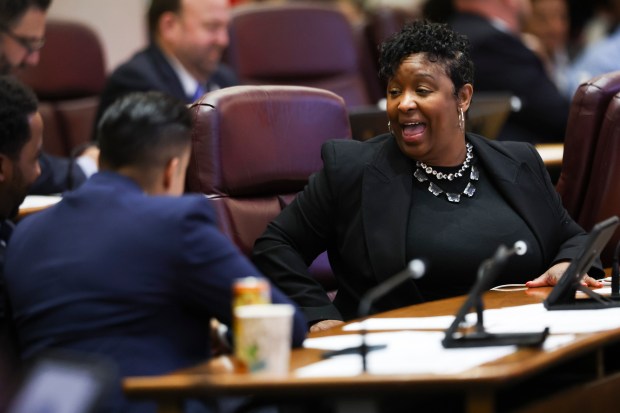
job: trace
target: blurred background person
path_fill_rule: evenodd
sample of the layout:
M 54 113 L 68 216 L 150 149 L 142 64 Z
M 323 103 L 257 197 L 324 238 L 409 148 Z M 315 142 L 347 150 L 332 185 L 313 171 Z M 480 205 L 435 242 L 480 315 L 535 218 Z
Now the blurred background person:
M 581 16 L 576 16 L 572 12 L 572 25 L 580 24 L 573 31 L 573 41 L 579 46 L 579 50 L 586 48 L 595 43 L 607 37 L 614 32 L 619 23 L 618 3 L 617 0 L 596 0 L 588 2 L 573 0 L 571 3 L 571 10 L 576 9 L 581 12 Z
M 553 80 L 560 91 L 567 91 L 567 73 L 571 57 L 571 53 L 569 40 L 570 32 L 570 19 L 568 7 L 566 0 L 531 0 L 532 6 L 532 13 L 526 20 L 524 28 L 524 32 L 535 36 L 540 43 L 540 55 L 547 67 L 548 73 Z
M 443 23 L 448 22 L 454 12 L 453 0 L 426 0 L 422 7 L 422 13 L 423 17 L 435 22 L 439 22 Z
M 47 13 L 51 0 L 0 0 L 0 75 L 6 75 L 25 67 L 38 65 L 40 56 L 40 49 L 45 45 L 45 25 Z M 42 153 L 40 157 L 41 173 L 30 189 L 31 193 L 38 194 L 49 194 L 62 192 L 68 189 L 78 186 L 97 170 L 98 149 L 93 146 L 88 148 L 75 161 L 70 159 L 52 156 Z
M 130 60 L 116 68 L 109 77 L 102 93 L 97 118 L 118 98 L 132 91 L 159 91 L 189 103 L 193 102 L 209 91 L 238 84 L 237 77 L 230 68 L 221 62 L 222 55 L 228 44 L 228 26 L 230 19 L 230 9 L 229 0 L 151 0 L 148 11 L 148 25 L 150 42 L 148 46 L 134 55 Z
M 598 75 L 615 71 L 620 70 L 620 28 L 620 0 L 608 0 L 607 7 L 609 18 L 609 28 L 613 31 L 606 35 L 600 40 L 585 46 L 581 52 L 576 58 L 569 68 L 567 75 L 567 93 L 572 96 L 580 84 Z
M 524 42 L 522 31 L 523 25 L 531 13 L 531 5 L 529 0 L 510 1 L 498 0 L 454 0 L 455 12 L 449 22 L 456 31 L 467 36 L 471 42 L 472 56 L 476 69 L 475 74 L 476 92 L 507 92 L 512 94 L 512 109 L 497 139 L 523 141 L 534 143 L 563 141 L 569 110 L 569 101 L 556 86 L 538 54 Z

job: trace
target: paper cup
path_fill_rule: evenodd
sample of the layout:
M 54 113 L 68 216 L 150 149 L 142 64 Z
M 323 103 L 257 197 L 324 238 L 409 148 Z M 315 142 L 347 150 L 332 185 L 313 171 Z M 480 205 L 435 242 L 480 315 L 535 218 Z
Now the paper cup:
M 259 304 L 235 307 L 235 330 L 234 345 L 236 358 L 244 364 L 250 373 L 260 373 L 280 375 L 288 374 L 289 369 L 292 326 L 294 308 L 291 304 Z

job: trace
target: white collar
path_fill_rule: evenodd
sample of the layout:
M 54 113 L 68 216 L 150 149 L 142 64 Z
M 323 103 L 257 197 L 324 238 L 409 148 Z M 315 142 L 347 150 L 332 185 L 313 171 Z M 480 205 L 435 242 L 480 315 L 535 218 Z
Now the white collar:
M 502 20 L 498 18 L 494 18 L 490 19 L 490 24 L 498 30 L 505 33 L 509 34 L 514 35 L 514 34 L 509 28 L 505 21 Z

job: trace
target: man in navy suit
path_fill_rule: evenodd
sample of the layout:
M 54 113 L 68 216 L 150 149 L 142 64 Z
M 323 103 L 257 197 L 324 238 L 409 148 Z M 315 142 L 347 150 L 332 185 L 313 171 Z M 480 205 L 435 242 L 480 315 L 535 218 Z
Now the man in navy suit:
M 220 62 L 224 50 L 228 45 L 228 26 L 230 19 L 230 8 L 228 0 L 152 0 L 148 13 L 150 45 L 136 54 L 127 62 L 118 67 L 110 76 L 102 93 L 97 119 L 101 116 L 107 107 L 117 98 L 131 91 L 144 91 L 155 90 L 160 91 L 190 103 L 198 99 L 205 92 L 238 84 L 237 78 L 230 68 Z
M 564 138 L 570 103 L 555 85 L 545 68 L 541 59 L 523 40 L 521 30 L 524 19 L 531 11 L 530 0 L 505 1 L 501 0 L 455 0 L 454 5 L 456 12 L 448 22 L 454 30 L 467 36 L 471 44 L 471 54 L 475 67 L 474 85 L 476 92 L 510 92 L 513 96 L 513 108 L 500 134 L 499 139 L 525 141 L 532 143 L 551 142 L 561 142 Z
M 7 75 L 24 67 L 37 65 L 40 57 L 40 50 L 44 45 L 45 21 L 48 8 L 52 0 L 0 0 L 0 75 Z M 79 185 L 85 181 L 87 177 L 97 169 L 98 150 L 94 147 L 90 147 L 76 160 L 52 156 L 42 152 L 39 160 L 41 168 L 41 174 L 31 187 L 30 192 L 34 194 L 43 194 L 58 193 Z
M 5 279 L 23 359 L 29 359 L 48 349 L 54 348 L 102 354 L 117 362 L 120 376 L 157 375 L 204 362 L 210 355 L 209 320 L 214 318 L 230 326 L 232 289 L 235 279 L 248 276 L 263 277 L 258 271 L 217 228 L 214 210 L 203 195 L 182 195 L 190 152 L 192 118 L 184 103 L 159 92 L 131 93 L 116 102 L 105 112 L 99 127 L 100 171 L 54 206 L 25 218 L 15 229 L 6 256 Z M 134 412 L 154 411 L 154 405 L 126 403 L 118 387 L 116 396 L 109 399 L 111 408 Z M 305 320 L 297 309 L 294 321 L 292 342 L 295 347 L 301 345 L 307 329 Z M 272 286 L 272 302 L 292 303 L 281 291 Z

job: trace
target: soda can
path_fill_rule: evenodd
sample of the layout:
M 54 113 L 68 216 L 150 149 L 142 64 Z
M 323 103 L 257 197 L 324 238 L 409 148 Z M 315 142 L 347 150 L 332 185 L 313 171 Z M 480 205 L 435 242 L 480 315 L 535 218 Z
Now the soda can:
M 271 304 L 271 295 L 270 286 L 267 280 L 255 277 L 246 277 L 235 280 L 233 287 L 232 307 L 233 321 L 233 333 L 235 344 L 235 354 L 240 361 L 244 364 L 243 360 L 247 359 L 247 355 L 240 354 L 241 350 L 238 343 L 241 337 L 245 335 L 243 324 L 237 318 L 236 313 L 236 309 L 240 307 L 254 305 Z
M 233 287 L 233 299 L 232 301 L 233 309 L 243 305 L 266 304 L 271 303 L 271 297 L 270 286 L 267 280 L 255 277 L 247 277 L 243 278 L 240 278 L 235 281 Z

